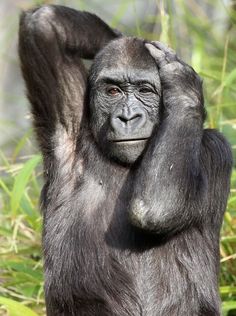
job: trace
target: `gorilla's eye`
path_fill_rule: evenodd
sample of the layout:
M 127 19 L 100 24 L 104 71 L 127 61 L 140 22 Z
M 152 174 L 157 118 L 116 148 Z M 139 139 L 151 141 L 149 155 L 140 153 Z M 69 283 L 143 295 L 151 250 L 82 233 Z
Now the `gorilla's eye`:
M 117 87 L 109 87 L 107 90 L 107 94 L 108 94 L 112 96 L 116 96 L 121 93 L 121 90 Z
M 152 93 L 153 91 L 151 88 L 147 87 L 141 87 L 139 90 L 139 92 L 143 94 Z

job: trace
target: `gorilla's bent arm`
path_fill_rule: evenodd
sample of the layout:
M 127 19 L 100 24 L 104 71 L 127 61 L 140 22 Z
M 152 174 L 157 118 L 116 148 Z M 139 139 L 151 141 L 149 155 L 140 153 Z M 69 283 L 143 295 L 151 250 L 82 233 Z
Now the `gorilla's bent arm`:
M 87 75 L 84 67 L 80 58 L 93 58 L 96 53 L 110 40 L 118 37 L 118 34 L 105 24 L 101 19 L 94 15 L 86 12 L 80 12 L 70 8 L 51 5 L 53 6 L 46 6 L 23 13 L 20 20 L 19 41 L 19 51 L 23 73 L 27 86 L 28 94 L 32 109 L 37 134 L 40 145 L 44 155 L 53 158 L 53 153 L 55 148 L 64 144 L 58 144 L 59 141 L 63 142 L 69 152 L 70 143 L 74 144 L 77 137 L 83 109 Z M 55 135 L 57 131 L 61 135 Z M 96 29 L 96 37 L 94 33 Z
M 210 226 L 214 222 L 216 227 L 220 228 L 229 190 L 229 181 L 232 163 L 232 156 L 230 148 L 224 137 L 214 130 L 203 130 L 204 108 L 201 80 L 192 68 L 180 60 L 173 51 L 157 41 L 153 45 L 147 44 L 148 49 L 155 60 L 159 69 L 163 94 L 163 103 L 166 114 L 160 127 L 155 131 L 150 144 L 137 172 L 133 195 L 129 210 L 131 219 L 134 225 L 160 235 L 172 235 L 192 225 L 209 222 Z M 219 195 L 224 195 L 220 203 L 216 203 Z

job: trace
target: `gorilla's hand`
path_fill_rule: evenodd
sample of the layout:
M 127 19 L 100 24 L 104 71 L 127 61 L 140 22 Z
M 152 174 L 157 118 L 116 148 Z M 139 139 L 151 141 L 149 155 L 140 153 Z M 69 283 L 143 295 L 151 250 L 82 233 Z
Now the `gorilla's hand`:
M 203 103 L 202 82 L 200 78 L 194 70 L 188 65 L 178 58 L 174 50 L 173 50 L 162 43 L 155 41 L 157 42 L 146 43 L 145 45 L 156 62 L 158 67 L 161 80 L 163 97 L 163 103 L 169 115 L 170 114 L 177 114 L 176 111 L 181 111 L 185 109 L 195 108 L 195 110 L 199 109 L 198 110 L 203 113 Z

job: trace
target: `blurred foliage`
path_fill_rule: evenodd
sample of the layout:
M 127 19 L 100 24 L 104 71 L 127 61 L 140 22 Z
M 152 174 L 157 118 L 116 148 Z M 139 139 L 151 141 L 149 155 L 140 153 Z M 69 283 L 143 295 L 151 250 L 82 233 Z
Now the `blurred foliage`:
M 154 5 L 153 15 L 144 16 L 140 18 L 137 14 L 138 1 L 124 1 L 120 1 L 115 12 L 110 13 L 110 24 L 126 34 L 140 36 L 151 40 L 159 39 L 170 44 L 185 60 L 191 64 L 204 80 L 205 100 L 208 113 L 206 127 L 216 128 L 223 132 L 231 143 L 235 157 L 236 153 L 236 45 L 235 37 L 236 33 L 236 5 L 229 6 L 218 0 L 194 1 L 145 1 Z M 41 219 L 38 209 L 38 203 L 42 180 L 40 169 L 41 159 L 31 142 L 31 130 L 20 139 L 14 139 L 15 146 L 7 156 L 1 151 L 0 156 L 0 205 L 1 209 L 0 218 L 0 315 L 21 316 L 28 316 L 45 315 L 45 311 L 43 295 L 43 279 L 41 253 Z M 221 261 L 220 290 L 223 302 L 223 315 L 231 316 L 236 315 L 236 170 L 234 169 L 232 175 L 232 185 L 223 227 L 221 241 Z M 49 3 L 57 3 L 69 5 L 81 9 L 92 10 L 92 2 L 89 6 L 86 1 L 45 1 L 18 1 L 20 7 L 24 9 L 36 4 Z M 121 20 L 128 10 L 132 10 L 135 22 L 131 27 Z M 31 152 L 30 156 L 23 156 L 24 148 Z M 112 1 L 106 3 L 107 12 Z M 95 1 L 93 10 L 96 11 Z M 105 0 L 100 2 L 105 4 Z

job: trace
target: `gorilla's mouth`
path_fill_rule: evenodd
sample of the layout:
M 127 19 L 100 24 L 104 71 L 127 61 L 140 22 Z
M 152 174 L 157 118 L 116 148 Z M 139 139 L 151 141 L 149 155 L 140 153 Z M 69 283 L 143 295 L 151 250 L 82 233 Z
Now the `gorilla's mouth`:
M 114 143 L 118 143 L 123 144 L 128 143 L 130 144 L 135 143 L 144 142 L 148 140 L 148 138 L 140 138 L 136 139 L 123 139 L 113 140 Z

